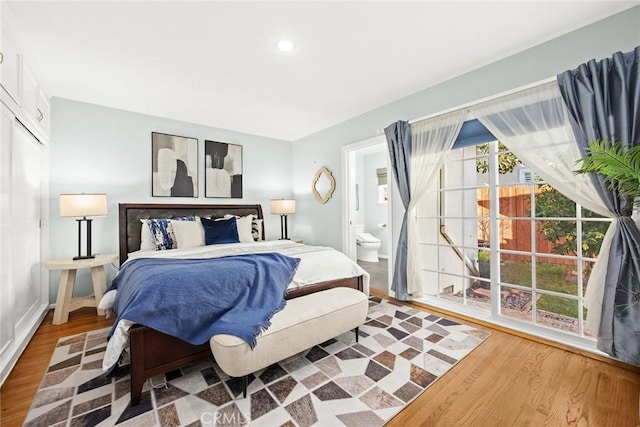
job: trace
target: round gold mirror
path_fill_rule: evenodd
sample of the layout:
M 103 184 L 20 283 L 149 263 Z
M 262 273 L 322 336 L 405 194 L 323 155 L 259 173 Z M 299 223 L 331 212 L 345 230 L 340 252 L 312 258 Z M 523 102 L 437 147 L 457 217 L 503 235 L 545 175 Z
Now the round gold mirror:
M 335 180 L 330 171 L 325 167 L 323 167 L 317 171 L 312 182 L 312 190 L 316 198 L 320 203 L 324 204 L 331 198 L 333 193 L 335 189 Z

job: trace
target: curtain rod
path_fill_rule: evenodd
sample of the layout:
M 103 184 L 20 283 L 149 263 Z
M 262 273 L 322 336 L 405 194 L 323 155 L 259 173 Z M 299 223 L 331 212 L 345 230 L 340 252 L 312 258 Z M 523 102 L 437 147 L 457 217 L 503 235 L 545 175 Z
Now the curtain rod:
M 546 84 L 556 81 L 556 77 L 554 76 L 536 82 L 510 89 L 494 95 L 489 96 L 463 104 L 441 111 L 409 120 L 408 123 L 412 124 L 433 118 L 439 116 L 463 109 L 469 109 L 469 107 L 476 105 L 495 99 L 513 94 L 528 89 Z M 376 134 L 379 135 L 384 134 L 384 129 L 377 130 Z

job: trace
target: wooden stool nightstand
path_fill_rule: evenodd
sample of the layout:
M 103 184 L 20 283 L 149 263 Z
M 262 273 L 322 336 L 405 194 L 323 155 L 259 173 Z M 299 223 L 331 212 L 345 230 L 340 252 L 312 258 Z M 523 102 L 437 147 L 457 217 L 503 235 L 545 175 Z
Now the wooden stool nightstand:
M 70 258 L 64 259 L 52 260 L 45 263 L 45 267 L 50 270 L 61 270 L 61 275 L 54 314 L 52 324 L 57 325 L 65 323 L 68 321 L 69 312 L 84 307 L 97 307 L 103 295 L 106 285 L 106 280 L 104 266 L 117 261 L 118 257 L 116 254 L 96 254 L 95 258 L 74 260 Z M 90 268 L 91 272 L 94 291 L 94 296 L 72 298 L 75 282 L 77 269 Z M 104 311 L 97 309 L 98 315 L 105 315 Z

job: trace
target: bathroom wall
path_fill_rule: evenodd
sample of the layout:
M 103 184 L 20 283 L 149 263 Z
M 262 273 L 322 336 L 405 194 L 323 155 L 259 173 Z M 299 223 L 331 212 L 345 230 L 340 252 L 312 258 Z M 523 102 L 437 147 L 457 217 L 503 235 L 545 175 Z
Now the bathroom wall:
M 380 257 L 387 258 L 389 253 L 389 246 L 387 228 L 379 228 L 383 225 L 388 225 L 388 203 L 379 203 L 378 198 L 378 184 L 377 169 L 382 168 L 387 168 L 387 156 L 386 152 L 382 151 L 377 153 L 367 154 L 363 156 L 362 174 L 363 186 L 360 191 L 361 193 L 361 209 L 364 215 L 365 232 L 369 233 L 381 240 L 381 246 L 378 253 Z

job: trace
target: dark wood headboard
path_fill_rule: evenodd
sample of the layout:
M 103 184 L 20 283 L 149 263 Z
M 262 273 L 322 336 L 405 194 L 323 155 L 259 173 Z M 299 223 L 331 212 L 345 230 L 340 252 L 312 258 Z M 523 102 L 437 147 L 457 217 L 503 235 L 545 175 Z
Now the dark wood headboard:
M 152 218 L 171 218 L 193 215 L 214 218 L 219 218 L 227 214 L 242 216 L 253 214 L 257 215 L 259 219 L 263 219 L 263 213 L 261 205 L 257 204 L 219 205 L 191 204 L 119 204 L 119 252 L 120 264 L 125 262 L 129 253 L 140 249 L 141 228 L 142 224 L 141 219 Z M 263 241 L 265 236 L 263 223 L 262 234 Z

